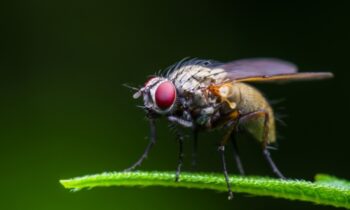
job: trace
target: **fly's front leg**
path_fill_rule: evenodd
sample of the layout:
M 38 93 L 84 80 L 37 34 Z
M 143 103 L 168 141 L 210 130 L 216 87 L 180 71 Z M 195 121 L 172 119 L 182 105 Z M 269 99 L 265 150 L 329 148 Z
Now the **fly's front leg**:
M 180 117 L 172 116 L 168 116 L 168 120 L 171 122 L 175 123 L 184 127 L 191 128 L 193 129 L 193 142 L 192 159 L 192 168 L 195 168 L 196 164 L 197 153 L 198 141 L 198 130 L 194 124 L 191 116 L 189 112 L 188 111 L 184 111 L 183 115 L 180 119 Z
M 179 182 L 179 180 L 181 169 L 183 162 L 184 153 L 183 152 L 183 148 L 184 136 L 178 129 L 177 131 L 177 139 L 179 143 L 179 150 L 178 159 L 178 163 L 176 171 L 175 181 L 178 182 Z
M 149 120 L 150 124 L 150 139 L 148 144 L 143 154 L 139 159 L 137 162 L 136 162 L 130 167 L 124 170 L 126 172 L 134 170 L 137 167 L 141 165 L 145 158 L 146 159 L 147 157 L 149 152 L 153 146 L 156 142 L 156 127 L 154 118 Z
M 168 115 L 168 120 L 171 122 L 184 127 L 191 128 L 194 126 L 190 115 L 187 111 L 184 111 L 182 117 L 174 116 L 173 115 L 169 116 Z M 183 161 L 184 154 L 183 153 L 183 146 L 184 136 L 180 130 L 176 130 L 177 134 L 177 138 L 179 143 L 179 148 L 178 165 L 177 165 L 175 181 L 178 182 L 179 180 L 179 178 Z
M 189 120 L 183 119 L 179 117 L 173 116 L 168 116 L 168 120 L 171 122 L 175 123 L 187 128 L 192 128 L 193 126 L 193 122 Z
M 185 110 L 183 110 L 183 112 L 181 116 L 173 115 L 168 116 L 167 119 L 171 122 L 182 126 L 188 128 L 194 128 L 194 125 L 192 117 L 189 111 Z
M 268 112 L 263 110 L 262 111 L 258 111 L 250 113 L 247 114 L 242 116 L 239 120 L 239 126 L 242 126 L 250 132 L 253 136 L 260 141 L 261 141 L 262 145 L 263 154 L 265 158 L 275 175 L 282 179 L 285 179 L 284 175 L 282 174 L 272 159 L 269 151 L 267 147 L 269 142 L 268 139 L 270 133 L 268 132 L 272 132 L 269 127 L 269 123 L 271 119 Z

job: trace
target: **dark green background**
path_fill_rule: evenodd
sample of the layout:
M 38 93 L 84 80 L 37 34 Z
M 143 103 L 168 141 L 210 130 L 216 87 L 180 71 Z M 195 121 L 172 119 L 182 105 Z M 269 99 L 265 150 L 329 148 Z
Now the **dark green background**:
M 142 101 L 134 101 L 129 90 L 121 86 L 124 82 L 136 85 L 143 84 L 147 76 L 186 56 L 216 59 L 226 61 L 248 57 L 276 57 L 289 60 L 299 65 L 302 71 L 333 71 L 337 77 L 330 81 L 260 86 L 269 99 L 287 99 L 275 106 L 278 113 L 285 115 L 286 127 L 279 127 L 279 150 L 271 153 L 287 177 L 312 180 L 315 173 L 322 172 L 350 179 L 349 158 L 349 61 L 350 25 L 348 1 L 305 1 L 298 3 L 294 1 L 259 2 L 245 1 L 118 1 L 14 1 L 1 4 L 0 89 L 1 98 L 0 107 L 0 156 L 1 164 L 0 209 L 66 210 L 73 209 L 271 209 L 331 209 L 331 207 L 316 206 L 312 204 L 238 194 L 233 201 L 227 201 L 227 194 L 212 191 L 164 188 L 100 188 L 73 193 L 66 190 L 58 183 L 59 179 L 107 171 L 118 171 L 127 167 L 139 157 L 147 143 L 148 125 L 141 110 L 134 106 Z M 164 120 L 160 123 L 158 143 L 141 170 L 175 170 L 177 156 L 177 145 Z M 198 168 L 202 171 L 220 171 L 221 166 L 216 149 L 216 142 L 220 137 L 219 132 L 200 135 L 199 162 Z M 252 141 L 244 139 L 240 143 L 243 162 L 248 173 L 256 175 L 272 175 L 261 156 L 258 145 Z M 189 170 L 190 142 L 187 142 L 185 169 Z M 229 166 L 230 171 L 236 173 L 236 168 L 230 155 Z

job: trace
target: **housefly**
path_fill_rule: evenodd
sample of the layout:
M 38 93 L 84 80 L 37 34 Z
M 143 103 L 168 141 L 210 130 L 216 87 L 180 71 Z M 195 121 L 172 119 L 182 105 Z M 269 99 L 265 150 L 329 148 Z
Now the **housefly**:
M 224 63 L 212 60 L 196 59 L 184 59 L 167 68 L 164 72 L 159 75 L 150 77 L 144 85 L 132 96 L 136 99 L 142 96 L 146 114 L 150 124 L 150 139 L 149 143 L 140 159 L 125 171 L 134 170 L 147 156 L 151 148 L 156 143 L 156 129 L 155 120 L 160 117 L 166 117 L 170 123 L 194 130 L 193 131 L 194 153 L 196 149 L 198 132 L 219 129 L 225 130 L 225 134 L 219 142 L 218 150 L 220 154 L 224 176 L 226 180 L 229 200 L 233 197 L 226 167 L 225 148 L 228 142 L 232 142 L 234 157 L 239 171 L 243 176 L 244 170 L 237 150 L 236 135 L 240 130 L 248 133 L 261 144 L 262 152 L 273 172 L 280 178 L 285 178 L 273 161 L 268 150 L 268 145 L 276 141 L 274 111 L 261 92 L 248 83 L 253 82 L 285 82 L 303 80 L 328 79 L 334 76 L 329 72 L 314 72 L 298 73 L 295 65 L 283 60 L 268 58 L 255 58 L 251 59 L 245 59 Z M 179 133 L 177 137 L 179 144 L 179 155 L 175 181 L 179 181 L 180 172 L 183 160 L 183 145 L 184 137 Z

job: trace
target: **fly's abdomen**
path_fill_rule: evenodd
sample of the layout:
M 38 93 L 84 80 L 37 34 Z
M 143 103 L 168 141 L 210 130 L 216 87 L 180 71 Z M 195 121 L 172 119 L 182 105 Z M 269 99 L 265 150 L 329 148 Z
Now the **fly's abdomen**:
M 276 141 L 275 120 L 273 111 L 267 100 L 265 98 L 260 91 L 253 87 L 244 83 L 236 83 L 233 85 L 235 94 L 233 100 L 237 101 L 237 108 L 239 111 L 241 116 L 239 117 L 242 119 L 239 126 L 248 131 L 253 137 L 259 141 L 267 141 L 267 143 L 272 143 Z

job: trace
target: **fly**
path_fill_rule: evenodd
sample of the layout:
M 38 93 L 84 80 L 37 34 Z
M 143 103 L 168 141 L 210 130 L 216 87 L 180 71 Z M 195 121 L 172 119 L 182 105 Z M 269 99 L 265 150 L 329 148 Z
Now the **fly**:
M 234 61 L 226 63 L 211 60 L 197 59 L 185 59 L 171 66 L 161 75 L 152 77 L 132 96 L 136 99 L 142 96 L 146 114 L 150 124 L 150 141 L 140 159 L 125 171 L 131 171 L 141 164 L 156 141 L 156 119 L 160 117 L 166 117 L 170 123 L 191 129 L 193 133 L 194 152 L 193 156 L 195 157 L 198 133 L 217 129 L 225 129 L 225 134 L 219 142 L 218 151 L 221 158 L 222 168 L 227 185 L 229 200 L 233 197 L 226 167 L 225 148 L 230 141 L 232 143 L 235 161 L 240 174 L 245 175 L 244 170 L 238 153 L 235 134 L 242 130 L 248 132 L 253 138 L 259 142 L 262 148 L 262 153 L 273 171 L 280 179 L 286 179 L 271 158 L 268 146 L 276 141 L 275 122 L 273 109 L 260 91 L 249 84 L 251 82 L 283 82 L 332 78 L 333 74 L 329 72 L 314 72 L 298 73 L 298 69 L 294 64 L 277 59 L 267 58 L 255 58 Z M 177 137 L 179 144 L 179 155 L 175 181 L 179 181 L 180 173 L 183 160 L 183 144 L 184 138 L 182 134 L 178 132 Z

